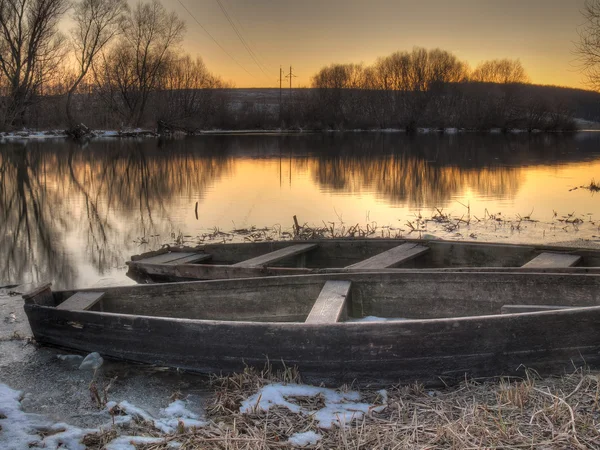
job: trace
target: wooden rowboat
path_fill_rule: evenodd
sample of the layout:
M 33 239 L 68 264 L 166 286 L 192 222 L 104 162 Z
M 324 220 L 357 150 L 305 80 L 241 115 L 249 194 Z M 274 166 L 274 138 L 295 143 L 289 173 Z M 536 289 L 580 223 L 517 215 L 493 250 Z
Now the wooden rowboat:
M 600 275 L 580 274 L 431 272 L 415 271 L 405 273 L 327 274 L 146 285 L 52 292 L 48 286 L 25 295 L 25 310 L 35 337 L 39 343 L 87 352 L 96 351 L 108 357 L 202 372 L 228 372 L 241 370 L 247 365 L 262 367 L 267 362 L 277 365 L 297 366 L 308 380 L 357 380 L 361 383 L 391 381 L 411 382 L 417 380 L 427 384 L 450 383 L 468 376 L 479 377 L 522 374 L 525 366 L 543 374 L 558 373 L 584 364 L 600 367 Z M 356 321 L 369 315 L 393 320 Z
M 578 249 L 567 247 L 503 244 L 433 240 L 359 239 L 334 239 L 309 241 L 273 241 L 254 243 L 207 244 L 197 248 L 167 248 L 134 256 L 127 263 L 129 267 L 128 276 L 139 282 L 152 282 L 241 278 L 262 276 L 325 273 L 364 272 L 395 268 L 476 271 L 535 271 L 600 273 L 600 250 Z

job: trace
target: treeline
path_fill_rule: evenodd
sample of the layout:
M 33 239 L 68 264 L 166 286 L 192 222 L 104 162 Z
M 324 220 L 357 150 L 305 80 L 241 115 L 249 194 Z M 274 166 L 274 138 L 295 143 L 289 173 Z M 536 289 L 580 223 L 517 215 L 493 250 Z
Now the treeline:
M 484 62 L 472 69 L 449 51 L 417 48 L 380 58 L 373 64 L 335 64 L 322 68 L 312 79 L 312 89 L 297 90 L 283 102 L 235 101 L 226 83 L 208 71 L 202 60 L 183 53 L 179 47 L 185 32 L 185 24 L 175 13 L 167 11 L 159 0 L 140 1 L 130 8 L 125 0 L 1 0 L 0 8 L 0 129 L 72 127 L 81 122 L 95 128 L 154 126 L 159 122 L 189 131 L 214 128 L 272 128 L 345 129 L 402 128 L 412 132 L 419 127 L 488 129 L 571 130 L 575 128 L 573 105 L 567 100 L 526 89 L 529 78 L 518 60 L 494 60 Z M 69 15 L 74 26 L 67 34 L 60 31 L 59 22 Z
M 574 130 L 573 112 L 568 103 L 541 95 L 530 95 L 531 91 L 525 88 L 529 79 L 520 61 L 508 59 L 485 61 L 473 69 L 450 52 L 438 49 L 430 50 L 415 48 L 411 51 L 398 52 L 378 59 L 371 67 L 360 64 L 336 64 L 323 68 L 313 77 L 312 85 L 314 89 L 313 114 L 321 127 L 340 128 L 404 128 L 410 131 L 420 127 L 448 128 L 452 127 L 482 130 L 497 128 L 508 130 L 517 128 L 531 130 Z
M 183 122 L 191 118 L 200 126 L 213 124 L 209 121 L 227 104 L 216 89 L 226 87 L 222 80 L 209 72 L 200 58 L 195 59 L 181 51 L 180 44 L 185 34 L 185 24 L 175 13 L 167 11 L 159 0 L 141 1 L 131 8 L 125 0 L 1 0 L 0 6 L 0 128 L 4 130 L 26 126 L 73 126 L 80 122 L 88 122 L 94 126 L 141 126 L 162 119 Z M 68 16 L 73 24 L 68 33 L 60 32 L 59 24 Z

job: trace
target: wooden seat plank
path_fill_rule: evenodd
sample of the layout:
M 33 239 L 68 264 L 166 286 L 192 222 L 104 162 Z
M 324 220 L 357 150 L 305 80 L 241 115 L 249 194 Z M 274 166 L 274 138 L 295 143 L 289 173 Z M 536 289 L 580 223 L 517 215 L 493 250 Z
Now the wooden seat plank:
M 566 309 L 573 309 L 580 308 L 577 306 L 566 306 L 544 305 L 503 305 L 501 308 L 501 314 L 511 314 L 520 313 L 535 312 L 550 311 Z
M 195 256 L 204 257 L 205 253 L 191 252 L 170 252 L 139 260 L 135 262 L 140 262 L 154 264 L 171 264 L 175 261 L 183 259 L 188 257 Z
M 196 253 L 182 258 L 170 261 L 164 264 L 171 265 L 190 264 L 208 260 L 213 256 L 207 253 Z
M 263 266 L 282 260 L 282 259 L 302 254 L 317 247 L 317 244 L 296 244 L 266 254 L 237 263 L 232 265 L 232 267 L 256 267 Z
M 339 321 L 345 314 L 347 301 L 350 291 L 351 285 L 351 281 L 327 281 L 322 289 L 305 322 L 305 323 L 318 324 L 334 323 Z
M 417 244 L 409 243 L 405 243 L 383 252 L 372 257 L 346 267 L 350 269 L 380 269 L 391 268 L 415 258 L 429 251 L 429 247 Z
M 543 252 L 521 267 L 532 268 L 561 268 L 574 266 L 581 260 L 581 256 L 577 255 L 560 253 Z
M 77 292 L 56 307 L 57 309 L 66 310 L 88 310 L 102 298 L 106 294 L 103 292 Z

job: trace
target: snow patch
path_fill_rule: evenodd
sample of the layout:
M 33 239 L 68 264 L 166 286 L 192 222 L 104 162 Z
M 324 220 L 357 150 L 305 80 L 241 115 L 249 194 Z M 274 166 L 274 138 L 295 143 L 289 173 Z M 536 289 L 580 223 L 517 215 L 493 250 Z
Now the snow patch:
M 285 385 L 277 383 L 267 385 L 243 402 L 240 408 L 240 413 L 250 413 L 258 410 L 267 412 L 271 407 L 278 406 L 288 408 L 291 412 L 308 416 L 313 416 L 320 428 L 329 429 L 335 425 L 344 426 L 356 419 L 361 419 L 364 415 L 373 412 L 380 412 L 388 406 L 384 404 L 377 406 L 359 402 L 360 394 L 355 391 L 341 393 L 331 389 L 306 385 L 292 384 Z M 300 397 L 315 397 L 320 395 L 325 403 L 324 407 L 316 411 L 309 410 L 291 400 Z
M 105 450 L 137 450 L 136 445 L 147 444 L 159 444 L 164 443 L 164 439 L 160 438 L 137 436 L 122 436 L 113 440 L 105 446 Z M 175 448 L 179 448 L 181 444 L 177 442 L 170 442 L 168 447 Z
M 55 139 L 63 139 L 68 136 L 61 130 L 38 131 L 28 130 L 19 131 L 0 133 L 0 140 L 32 140 Z
M 127 424 L 134 419 L 145 421 L 153 424 L 154 428 L 166 434 L 173 433 L 181 426 L 185 429 L 202 427 L 206 425 L 206 422 L 201 420 L 199 416 L 188 409 L 182 400 L 176 400 L 167 407 L 160 411 L 161 416 L 156 419 L 142 409 L 137 407 L 126 401 L 118 403 L 114 402 L 110 402 L 106 405 L 107 411 L 114 411 L 116 407 L 126 415 L 115 416 L 115 423 L 122 424 Z
M 301 433 L 296 433 L 289 438 L 288 441 L 292 446 L 300 447 L 304 447 L 310 445 L 314 445 L 323 437 L 317 433 L 313 431 L 308 431 Z
M 22 410 L 22 393 L 0 383 L 0 450 L 26 450 L 33 449 L 56 450 L 85 450 L 82 440 L 86 435 L 100 432 L 100 429 L 83 429 L 63 423 L 52 423 L 42 416 L 36 414 L 26 413 Z M 126 425 L 135 419 L 142 420 L 152 423 L 156 429 L 165 434 L 174 433 L 179 427 L 188 428 L 205 426 L 206 422 L 201 420 L 198 414 L 194 413 L 188 409 L 184 401 L 176 400 L 160 411 L 160 416 L 157 420 L 144 410 L 125 401 L 119 403 L 109 402 L 105 408 L 110 411 L 117 407 L 126 415 L 118 415 L 114 417 L 116 425 Z M 135 444 L 157 444 L 164 443 L 165 439 L 160 437 L 121 436 L 111 441 L 106 447 L 107 450 L 135 450 Z M 182 445 L 173 440 L 168 447 L 177 448 Z M 103 429 L 109 428 L 112 424 L 107 424 Z
M 76 428 L 63 423 L 52 424 L 41 416 L 23 412 L 21 405 L 22 393 L 14 390 L 3 384 L 0 384 L 0 448 L 4 450 L 22 450 L 43 448 L 49 450 L 85 450 L 85 446 L 80 442 L 85 435 L 95 431 Z M 48 434 L 42 439 L 40 433 Z

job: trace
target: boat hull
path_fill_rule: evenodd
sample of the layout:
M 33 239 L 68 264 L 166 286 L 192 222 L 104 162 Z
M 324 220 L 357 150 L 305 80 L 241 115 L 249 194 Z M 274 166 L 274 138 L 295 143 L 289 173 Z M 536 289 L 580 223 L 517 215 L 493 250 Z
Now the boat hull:
M 464 285 L 464 296 L 470 290 L 474 292 L 475 312 L 498 310 L 503 303 L 536 302 L 535 295 L 539 290 L 539 301 L 582 308 L 519 314 L 501 314 L 376 322 L 341 322 L 322 325 L 298 322 L 263 322 L 185 319 L 98 311 L 72 311 L 26 303 L 25 309 L 36 339 L 39 343 L 88 352 L 96 351 L 108 357 L 205 373 L 223 373 L 243 370 L 246 365 L 262 367 L 266 364 L 296 366 L 306 378 L 331 382 L 358 380 L 359 383 L 420 382 L 430 385 L 443 383 L 450 384 L 468 377 L 522 376 L 526 367 L 544 374 L 558 374 L 586 364 L 592 367 L 600 366 L 600 308 L 598 298 L 600 277 L 595 275 L 487 274 L 390 274 L 360 274 L 349 277 L 356 289 L 352 302 L 353 315 L 370 300 L 380 302 L 380 311 L 424 289 L 422 309 L 434 309 L 436 291 L 441 301 L 442 315 L 459 306 L 461 294 L 446 295 L 443 289 Z M 263 285 L 268 293 L 283 285 L 300 290 L 305 283 L 320 285 L 327 281 L 340 279 L 339 274 L 215 282 L 183 283 L 122 288 L 124 295 L 144 287 L 146 292 L 137 296 L 136 301 L 141 302 L 145 295 L 168 296 L 170 286 L 190 292 L 197 290 L 197 299 L 210 295 L 210 290 L 232 288 L 251 291 Z M 385 288 L 383 295 L 374 293 Z M 521 289 L 524 295 L 515 298 Z M 565 295 L 571 289 L 574 295 Z

